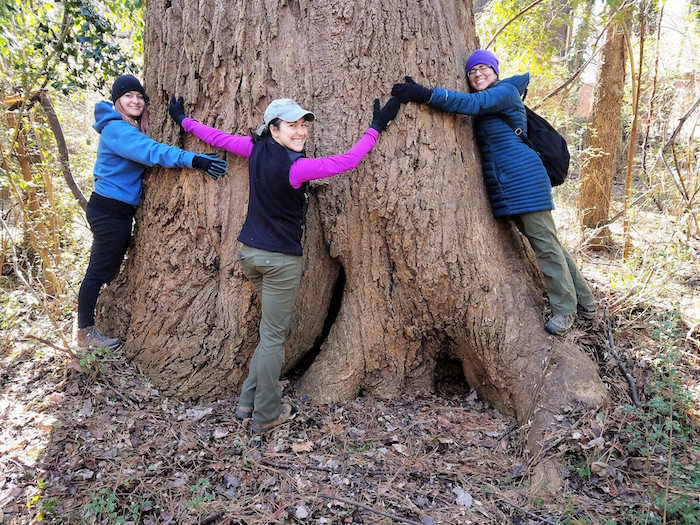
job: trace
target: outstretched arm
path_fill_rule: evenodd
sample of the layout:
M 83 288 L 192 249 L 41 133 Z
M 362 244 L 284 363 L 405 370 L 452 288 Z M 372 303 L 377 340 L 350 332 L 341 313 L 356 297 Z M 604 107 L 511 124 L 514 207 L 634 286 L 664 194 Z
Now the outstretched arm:
M 330 177 L 355 168 L 363 158 L 376 144 L 379 132 L 385 130 L 389 122 L 394 119 L 400 106 L 399 100 L 392 96 L 384 107 L 380 107 L 379 100 L 375 99 L 372 124 L 356 144 L 346 153 L 318 159 L 306 158 L 300 158 L 292 164 L 289 175 L 290 184 L 295 188 L 299 188 L 304 182 Z
M 202 124 L 191 118 L 185 118 L 182 123 L 183 130 L 193 134 L 201 140 L 214 147 L 223 149 L 234 154 L 249 158 L 253 147 L 252 139 L 248 136 L 240 136 L 228 134 L 214 128 Z
M 511 84 L 502 81 L 491 88 L 474 93 L 465 93 L 439 88 L 433 88 L 430 106 L 447 112 L 469 115 L 482 115 L 499 113 L 513 106 L 522 106 L 517 88 Z
M 376 143 L 379 134 L 376 130 L 369 128 L 358 142 L 349 150 L 346 153 L 323 158 L 300 158 L 292 164 L 289 174 L 289 180 L 292 187 L 298 188 L 305 182 L 313 180 L 327 178 L 352 169 L 356 167 L 362 159 L 373 147 Z
M 171 118 L 187 132 L 191 133 L 203 141 L 212 146 L 223 149 L 240 156 L 249 157 L 253 147 L 252 140 L 248 137 L 227 134 L 217 129 L 202 124 L 191 118 L 187 118 L 184 109 L 184 101 L 183 97 L 176 98 L 172 95 L 169 102 L 168 110 Z

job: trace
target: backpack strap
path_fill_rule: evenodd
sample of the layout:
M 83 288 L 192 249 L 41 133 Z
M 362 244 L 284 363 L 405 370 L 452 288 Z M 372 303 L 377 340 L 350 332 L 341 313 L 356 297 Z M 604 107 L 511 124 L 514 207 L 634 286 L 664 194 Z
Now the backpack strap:
M 520 137 L 523 142 L 536 152 L 540 154 L 538 150 L 532 143 L 528 138 L 521 128 L 517 126 L 511 118 L 507 115 L 503 113 L 497 113 L 496 115 L 509 125 L 516 135 Z M 523 103 L 527 95 L 527 90 L 526 88 L 521 97 Z
M 537 152 L 537 148 L 533 145 L 521 128 L 517 126 L 514 122 L 508 115 L 501 113 L 497 113 L 496 116 L 502 119 L 505 123 L 509 125 L 516 135 L 520 137 L 522 141 L 532 149 Z

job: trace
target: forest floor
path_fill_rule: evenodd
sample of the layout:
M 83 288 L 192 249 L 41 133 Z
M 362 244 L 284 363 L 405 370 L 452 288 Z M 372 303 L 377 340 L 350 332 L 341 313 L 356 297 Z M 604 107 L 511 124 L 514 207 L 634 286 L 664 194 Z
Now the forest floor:
M 511 417 L 499 413 L 479 399 L 459 377 L 441 379 L 434 393 L 415 393 L 387 401 L 362 396 L 348 403 L 318 406 L 295 393 L 293 380 L 286 379 L 284 394 L 298 409 L 292 420 L 261 439 L 250 435 L 249 424 L 233 418 L 237 397 L 201 404 L 163 397 L 120 351 L 70 356 L 40 337 L 54 329 L 29 298 L 14 297 L 14 322 L 0 336 L 0 523 L 173 524 L 374 524 L 697 523 L 700 515 L 700 450 L 698 437 L 700 284 L 700 243 L 666 234 L 656 218 L 643 222 L 650 227 L 634 231 L 640 247 L 623 263 L 618 250 L 578 253 L 585 276 L 593 283 L 602 304 L 597 320 L 577 324 L 566 337 L 583 347 L 596 363 L 612 398 L 611 406 L 594 411 L 566 410 L 545 444 L 545 453 L 531 458 L 523 449 L 524 432 Z M 533 469 L 542 457 L 557 458 L 566 485 L 554 494 L 531 494 L 528 489 Z M 635 407 L 631 388 L 619 365 L 627 368 L 640 401 Z

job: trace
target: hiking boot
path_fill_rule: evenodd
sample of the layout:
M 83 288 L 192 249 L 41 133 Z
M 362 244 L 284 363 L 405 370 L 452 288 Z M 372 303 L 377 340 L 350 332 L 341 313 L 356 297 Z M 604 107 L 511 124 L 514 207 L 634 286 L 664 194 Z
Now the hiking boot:
M 253 407 L 241 406 L 240 404 L 236 409 L 234 415 L 237 419 L 242 421 L 252 417 Z
M 90 348 L 88 349 L 104 348 L 115 349 L 119 347 L 122 343 L 121 339 L 107 337 L 98 330 L 95 325 L 77 330 L 77 343 L 80 348 Z
M 556 335 L 562 335 L 566 333 L 572 326 L 575 318 L 575 314 L 569 314 L 567 315 L 556 315 L 552 316 L 550 320 L 546 323 L 545 328 L 549 333 Z
M 598 304 L 594 302 L 594 303 L 587 305 L 577 304 L 577 312 L 579 317 L 586 320 L 591 320 L 595 318 L 597 311 Z
M 281 411 L 278 417 L 274 420 L 270 422 L 262 424 L 258 424 L 254 423 L 251 426 L 251 430 L 253 434 L 261 434 L 269 431 L 278 426 L 283 424 L 288 421 L 292 413 L 292 409 L 291 405 L 287 404 L 281 404 Z

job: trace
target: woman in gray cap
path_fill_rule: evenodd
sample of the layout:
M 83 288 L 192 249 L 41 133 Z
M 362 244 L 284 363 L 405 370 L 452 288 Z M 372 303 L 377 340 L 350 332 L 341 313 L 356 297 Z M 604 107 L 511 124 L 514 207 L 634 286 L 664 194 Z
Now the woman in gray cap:
M 94 238 L 87 270 L 80 287 L 78 298 L 78 346 L 84 348 L 117 348 L 121 343 L 121 339 L 108 337 L 98 330 L 95 324 L 95 309 L 101 286 L 111 280 L 118 271 L 125 254 L 131 234 L 133 218 L 142 193 L 141 184 L 145 168 L 157 165 L 166 168 L 194 168 L 205 172 L 215 179 L 224 173 L 226 161 L 211 156 L 189 152 L 176 147 L 157 142 L 146 135 L 148 124 L 148 98 L 138 78 L 127 74 L 117 78 L 111 89 L 112 102 L 99 101 L 94 108 L 95 122 L 92 126 L 100 135 L 94 169 L 94 190 L 87 205 L 86 214 Z
M 262 315 L 259 329 L 260 339 L 252 357 L 248 377 L 244 383 L 235 416 L 242 420 L 253 417 L 252 432 L 258 434 L 268 431 L 287 421 L 292 413 L 291 405 L 281 403 L 281 390 L 279 378 L 284 359 L 284 347 L 290 328 L 295 298 L 302 271 L 302 236 L 307 205 L 306 185 L 309 181 L 333 176 L 354 168 L 376 143 L 379 134 L 397 114 L 401 103 L 393 96 L 383 108 L 375 99 L 372 123 L 357 143 L 347 153 L 324 158 L 306 158 L 304 149 L 308 134 L 307 123 L 316 117 L 292 99 L 278 99 L 271 102 L 264 112 L 264 124 L 251 136 L 231 135 L 207 126 L 185 116 L 183 97 L 170 99 L 169 111 L 171 116 L 185 131 L 193 134 L 210 145 L 249 159 L 249 198 L 247 215 L 238 239 L 243 245 L 237 257 L 246 276 L 254 285 L 261 301 Z

